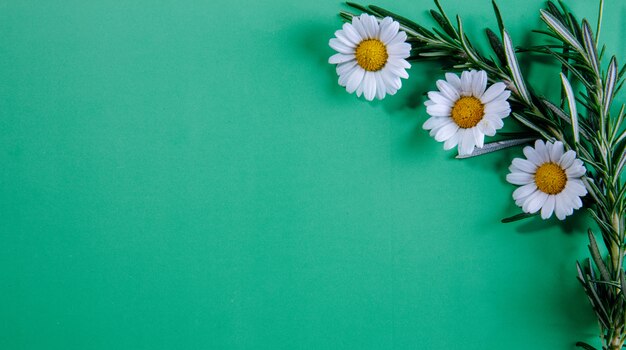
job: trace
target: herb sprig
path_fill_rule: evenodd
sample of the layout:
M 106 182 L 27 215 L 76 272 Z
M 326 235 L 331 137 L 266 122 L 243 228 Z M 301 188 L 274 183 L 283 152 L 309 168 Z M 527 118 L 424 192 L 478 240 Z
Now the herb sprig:
M 540 15 L 548 29 L 533 30 L 545 36 L 551 42 L 538 46 L 516 49 L 507 31 L 496 1 L 491 1 L 498 25 L 497 32 L 487 28 L 485 34 L 493 52 L 489 55 L 479 51 L 472 43 L 465 30 L 461 18 L 456 15 L 456 23 L 452 22 L 439 2 L 435 0 L 436 9 L 429 11 L 437 26 L 430 29 L 411 20 L 374 5 L 365 6 L 347 2 L 353 10 L 369 14 L 381 19 L 388 16 L 399 22 L 401 29 L 406 32 L 412 49 L 409 61 L 435 60 L 446 70 L 459 71 L 469 69 L 485 70 L 491 82 L 503 81 L 511 92 L 512 115 L 525 129 L 525 133 L 487 144 L 470 156 L 475 156 L 525 144 L 537 138 L 553 141 L 561 141 L 567 149 L 575 150 L 588 169 L 587 175 L 583 180 L 592 199 L 587 206 L 599 229 L 600 235 L 608 253 L 607 257 L 603 258 L 594 233 L 588 230 L 590 259 L 577 264 L 578 277 L 592 305 L 601 329 L 602 349 L 610 350 L 621 349 L 626 340 L 626 281 L 623 265 L 625 250 L 626 185 L 622 176 L 626 167 L 626 132 L 624 124 L 626 114 L 624 104 L 616 114 L 612 109 L 614 98 L 624 85 L 625 66 L 619 67 L 615 55 L 610 58 L 606 69 L 603 64 L 606 46 L 599 48 L 604 2 L 600 0 L 598 20 L 594 34 L 590 23 L 585 19 L 580 20 L 560 1 L 556 4 L 549 0 Z M 562 66 L 560 75 L 555 74 L 561 85 L 561 99 L 556 103 L 542 96 L 526 80 L 517 60 L 517 54 L 540 54 L 549 56 Z M 351 21 L 355 13 L 343 10 L 339 15 L 346 21 Z M 509 222 L 533 216 L 529 214 L 519 214 L 502 221 Z M 581 348 L 594 349 L 591 345 L 579 342 Z M 579 84 L 581 92 L 574 88 L 572 82 Z

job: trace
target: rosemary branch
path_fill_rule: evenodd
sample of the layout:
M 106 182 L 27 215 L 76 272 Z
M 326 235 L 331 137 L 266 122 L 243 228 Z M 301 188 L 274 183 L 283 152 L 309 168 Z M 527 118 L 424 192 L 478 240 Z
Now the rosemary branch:
M 491 82 L 504 81 L 512 93 L 510 100 L 513 116 L 533 137 L 562 142 L 567 149 L 575 150 L 588 169 L 588 173 L 584 181 L 593 200 L 588 206 L 589 212 L 597 224 L 608 255 L 606 259 L 602 257 L 593 232 L 589 230 L 589 247 L 591 258 L 582 263 L 577 263 L 578 277 L 591 303 L 600 325 L 603 349 L 610 350 L 621 349 L 626 339 L 626 280 L 623 267 L 625 230 L 626 190 L 622 175 L 626 164 L 626 133 L 624 129 L 625 109 L 623 105 L 617 115 L 611 112 L 612 101 L 623 85 L 626 65 L 619 70 L 615 56 L 611 57 L 607 70 L 602 68 L 605 47 L 598 49 L 604 2 L 600 0 L 599 13 L 595 36 L 587 20 L 580 21 L 560 0 L 558 6 L 549 0 L 540 16 L 549 29 L 535 31 L 559 42 L 515 50 L 497 5 L 492 1 L 499 34 L 486 28 L 486 35 L 495 57 L 485 55 L 475 48 L 466 34 L 460 17 L 456 16 L 456 24 L 452 23 L 439 2 L 435 0 L 436 9 L 429 12 L 438 26 L 429 29 L 406 18 L 374 5 L 364 6 L 348 2 L 349 7 L 381 19 L 388 16 L 399 22 L 412 46 L 410 61 L 436 60 L 447 70 L 477 69 L 486 71 Z M 518 64 L 517 53 L 536 53 L 548 55 L 561 64 L 562 101 L 554 103 L 543 97 L 527 84 Z M 530 139 L 519 138 L 495 142 L 484 146 L 482 154 L 525 143 Z M 578 81 L 585 90 L 576 94 L 569 80 Z M 339 15 L 347 22 L 357 15 L 343 10 Z M 521 214 L 502 221 L 508 222 L 530 216 Z M 595 348 L 579 341 L 578 346 L 587 349 Z M 578 105 L 584 107 L 585 113 L 579 113 Z

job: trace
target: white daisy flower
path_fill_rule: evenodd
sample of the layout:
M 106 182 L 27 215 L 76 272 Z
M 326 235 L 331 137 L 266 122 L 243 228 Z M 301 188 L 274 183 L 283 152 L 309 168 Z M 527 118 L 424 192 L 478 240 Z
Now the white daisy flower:
M 563 143 L 558 141 L 554 143 L 537 140 L 534 147 L 526 146 L 523 151 L 527 159 L 515 158 L 509 168 L 511 172 L 506 178 L 509 183 L 522 186 L 513 192 L 513 198 L 518 206 L 526 213 L 537 213 L 541 208 L 541 217 L 546 220 L 554 213 L 559 220 L 564 220 L 566 216 L 571 215 L 574 209 L 582 208 L 581 198 L 587 194 L 587 190 L 581 178 L 585 175 L 586 171 L 582 161 L 576 158 L 576 153 L 572 150 L 565 152 Z
M 432 91 L 428 93 L 429 100 L 425 102 L 427 112 L 431 117 L 424 123 L 423 128 L 430 131 L 430 135 L 440 142 L 444 142 L 444 149 L 448 150 L 458 145 L 458 155 L 470 155 L 475 147 L 483 148 L 485 135 L 494 136 L 497 130 L 501 129 L 504 124 L 502 120 L 510 114 L 511 110 L 507 100 L 510 96 L 511 92 L 505 89 L 506 85 L 501 82 L 496 83 L 487 88 L 487 75 L 485 71 L 464 71 L 460 78 L 455 74 L 449 73 L 445 74 L 446 80 L 437 80 L 438 91 Z
M 386 94 L 393 95 L 400 89 L 402 84 L 400 78 L 409 78 L 406 70 L 411 66 L 406 60 L 410 55 L 411 45 L 405 42 L 407 38 L 405 31 L 399 31 L 399 23 L 387 16 L 379 23 L 375 17 L 367 14 L 363 14 L 358 17 L 353 17 L 352 23 L 345 23 L 342 30 L 335 31 L 336 38 L 330 39 L 329 44 L 337 53 L 329 58 L 329 63 L 337 65 L 336 70 L 339 77 L 339 85 L 344 86 L 349 93 L 356 92 L 359 97 L 363 94 L 367 100 L 383 99 Z

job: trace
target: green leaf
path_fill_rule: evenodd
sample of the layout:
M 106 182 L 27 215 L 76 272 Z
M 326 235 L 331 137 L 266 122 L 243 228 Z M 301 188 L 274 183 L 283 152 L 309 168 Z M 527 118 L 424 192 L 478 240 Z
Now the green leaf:
M 544 99 L 542 101 L 546 107 L 553 112 L 553 113 L 564 121 L 571 125 L 571 117 L 566 114 L 563 110 L 549 101 Z M 589 140 L 590 138 L 589 134 L 585 130 L 581 128 L 580 130 L 579 128 L 580 133 L 585 139 Z
M 510 217 L 502 219 L 501 222 L 504 223 L 510 223 L 514 222 L 528 218 L 533 217 L 531 216 L 535 216 L 538 214 L 520 213 Z
M 621 269 L 619 273 L 619 277 L 620 293 L 621 294 L 623 299 L 626 300 L 626 280 L 624 277 L 624 269 Z
M 581 30 L 581 26 L 579 24 L 577 19 L 576 19 L 572 13 L 568 13 L 569 23 L 570 21 L 570 27 L 571 31 L 578 41 L 580 43 L 583 37 Z
M 608 115 L 613 98 L 615 87 L 617 80 L 617 62 L 615 56 L 613 56 L 610 63 L 607 73 L 604 89 L 603 111 L 605 115 Z
M 598 320 L 602 323 L 605 328 L 608 328 L 609 320 L 609 315 L 606 309 L 602 303 L 602 299 L 598 295 L 594 287 L 590 285 L 586 290 L 591 292 L 587 294 L 593 306 L 597 316 Z
M 586 48 L 588 61 L 597 77 L 601 76 L 600 75 L 600 70 L 599 66 L 597 49 L 595 41 L 589 23 L 585 20 L 583 20 L 582 29 L 583 27 L 583 36 L 585 48 Z
M 439 0 L 434 0 L 435 3 L 439 11 L 439 12 L 444 19 L 447 24 L 447 30 L 445 27 L 443 28 L 447 33 L 449 29 L 450 30 L 452 34 L 448 33 L 453 37 L 459 37 L 459 36 L 455 29 L 450 20 L 443 9 L 443 8 L 440 3 Z
M 540 10 L 542 18 L 551 29 L 560 37 L 567 43 L 576 49 L 580 53 L 585 56 L 585 51 L 578 41 L 570 31 L 558 20 L 548 12 L 544 10 Z
M 593 260 L 595 264 L 598 268 L 601 276 L 603 280 L 608 282 L 612 280 L 606 266 L 602 258 L 598 248 L 597 243 L 594 236 L 590 228 L 588 231 L 588 235 L 590 243 L 588 246 Z
M 374 5 L 370 5 L 369 8 L 374 11 L 378 13 L 383 17 L 390 17 L 392 18 L 404 26 L 417 32 L 423 35 L 428 32 L 424 27 L 416 23 L 415 22 L 397 14 L 380 7 Z
M 542 128 L 536 125 L 520 114 L 518 113 L 513 112 L 511 115 L 517 120 L 521 123 L 525 125 L 527 127 L 535 131 L 543 137 L 544 139 L 549 140 L 554 139 L 552 138 L 554 137 L 549 134 Z
M 502 65 L 506 64 L 506 57 L 504 52 L 504 48 L 500 39 L 491 29 L 487 28 L 485 30 L 491 47 L 496 55 L 496 56 Z
M 600 0 L 598 15 L 597 26 L 595 41 L 598 42 L 599 42 L 599 40 L 601 29 L 602 22 L 604 9 L 604 0 Z
M 492 4 L 497 21 L 500 33 L 502 33 L 505 27 L 504 26 L 500 10 L 499 9 L 495 0 L 492 0 Z
M 449 36 L 453 38 L 457 35 L 450 23 L 438 12 L 434 10 L 430 10 L 430 13 L 433 18 L 439 25 L 444 31 Z
M 535 138 L 522 138 L 520 139 L 515 139 L 499 141 L 489 143 L 484 145 L 483 148 L 477 148 L 469 155 L 459 155 L 455 157 L 458 159 L 463 159 L 470 158 L 494 152 L 519 145 L 523 144 L 528 143 L 535 140 Z
M 544 51 L 550 54 L 555 58 L 570 72 L 580 81 L 583 83 L 588 90 L 593 90 L 594 88 L 587 80 L 579 70 L 568 62 L 566 57 L 561 57 L 563 55 L 548 48 Z
M 586 343 L 582 342 L 578 342 L 577 341 L 576 346 L 582 348 L 586 350 L 597 350 L 596 348 Z
M 374 13 L 369 9 L 359 4 L 352 2 L 348 2 L 350 1 L 346 2 L 346 5 L 355 9 L 361 12 L 367 13 L 371 15 L 377 15 Z
M 562 73 L 560 73 L 561 78 L 563 86 L 565 90 L 566 95 L 570 112 L 572 130 L 575 142 L 578 143 L 580 142 L 580 135 L 578 119 L 578 115 L 576 103 L 576 100 L 574 96 L 573 90 L 570 83 L 566 76 Z
M 623 170 L 626 165 L 626 154 L 622 154 L 618 164 L 615 170 L 616 178 L 617 180 L 620 176 Z
M 548 1 L 547 3 L 548 11 L 557 19 L 562 22 L 566 21 L 565 20 L 561 12 L 552 1 Z
M 605 53 L 606 47 L 605 43 L 603 46 L 602 44 L 602 49 L 600 51 L 599 56 L 598 54 L 599 61 L 602 61 L 603 58 Z
M 578 261 L 577 260 L 576 264 L 578 276 L 577 276 L 580 282 L 584 285 L 586 285 L 587 281 L 586 276 L 583 271 L 583 270 Z
M 531 99 L 529 91 L 528 91 L 519 67 L 514 48 L 510 37 L 506 30 L 503 30 L 503 39 L 504 47 L 509 69 L 512 75 L 512 77 L 520 95 L 526 104 L 531 105 Z
M 468 40 L 464 33 L 463 26 L 461 18 L 457 15 L 457 19 L 459 31 L 459 36 L 460 40 L 465 52 L 468 56 L 470 60 L 476 63 L 481 62 L 481 57 L 477 56 Z
M 618 80 L 619 80 L 623 77 L 626 72 L 626 64 L 624 64 L 620 70 L 619 74 L 618 75 Z

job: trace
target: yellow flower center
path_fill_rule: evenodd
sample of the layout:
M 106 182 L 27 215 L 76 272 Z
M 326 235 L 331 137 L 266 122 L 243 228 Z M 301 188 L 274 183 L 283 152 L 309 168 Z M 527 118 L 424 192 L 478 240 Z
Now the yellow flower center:
M 471 128 L 477 125 L 484 117 L 484 106 L 478 98 L 471 96 L 462 96 L 455 104 L 452 109 L 451 116 L 455 123 L 461 128 Z
M 383 68 L 387 62 L 388 54 L 385 45 L 380 41 L 376 39 L 369 39 L 361 42 L 356 48 L 355 55 L 357 62 L 361 67 L 367 71 L 377 71 Z
M 564 170 L 558 165 L 554 163 L 550 162 L 551 163 L 545 163 L 538 168 L 535 174 L 535 182 L 538 189 L 543 192 L 552 195 L 560 193 L 565 188 L 567 181 L 567 176 Z

